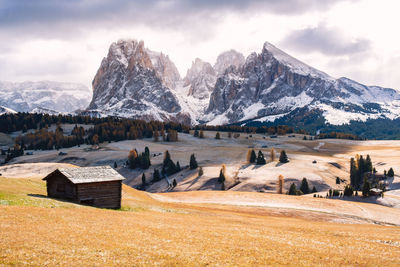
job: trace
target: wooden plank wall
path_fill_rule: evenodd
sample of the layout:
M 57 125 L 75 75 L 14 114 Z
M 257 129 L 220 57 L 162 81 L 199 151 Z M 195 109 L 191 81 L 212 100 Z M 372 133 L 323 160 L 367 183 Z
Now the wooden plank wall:
M 121 207 L 121 195 L 122 185 L 121 181 L 111 181 L 109 182 L 103 182 L 91 183 L 77 184 L 77 198 L 79 202 L 88 204 L 96 207 L 107 208 L 115 208 L 117 209 Z

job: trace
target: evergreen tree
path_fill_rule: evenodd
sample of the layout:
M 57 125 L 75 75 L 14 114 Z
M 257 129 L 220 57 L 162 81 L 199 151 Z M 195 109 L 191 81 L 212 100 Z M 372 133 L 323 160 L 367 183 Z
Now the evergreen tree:
M 196 137 L 199 137 L 199 131 L 197 129 L 194 131 L 194 135 L 192 136 Z
M 196 169 L 198 166 L 196 159 L 194 154 L 193 153 L 190 157 L 190 163 L 189 165 L 191 170 Z
M 282 150 L 280 154 L 279 161 L 281 163 L 285 163 L 289 162 L 288 158 L 286 154 L 285 150 Z
M 344 190 L 343 195 L 349 197 L 353 196 L 354 189 L 353 188 L 351 185 L 346 185 Z
M 114 169 L 118 167 L 116 162 L 114 162 Z
M 363 197 L 368 197 L 369 195 L 370 189 L 371 187 L 369 182 L 367 178 L 368 177 L 364 177 L 362 192 Z
M 313 186 L 311 193 L 315 193 L 318 192 L 315 186 Z
M 144 150 L 146 157 L 150 158 L 150 151 L 148 147 L 146 145 L 145 150 L 145 152 Z
M 179 161 L 177 161 L 176 166 L 176 168 L 177 172 L 181 171 L 181 169 Z
M 218 182 L 220 183 L 224 183 L 225 181 L 225 175 L 223 169 L 224 168 L 221 168 L 220 173 L 218 178 Z
M 163 165 L 164 166 L 166 166 L 167 165 L 170 160 L 171 162 L 171 157 L 169 152 L 167 149 L 164 154 Z
M 173 179 L 173 187 L 175 188 L 177 186 L 177 182 L 176 179 Z
M 350 163 L 350 183 L 353 187 L 357 188 L 358 186 L 357 182 L 357 178 L 358 172 L 355 160 L 353 159 L 355 158 L 351 158 Z
M 146 177 L 144 172 L 142 175 L 142 185 L 145 186 L 146 184 Z
M 391 167 L 387 173 L 387 176 L 390 177 L 394 177 L 394 172 L 392 168 Z
M 258 155 L 256 162 L 257 165 L 265 165 L 266 163 L 264 156 L 261 150 L 259 150 Z
M 161 180 L 161 178 L 160 173 L 158 169 L 155 169 L 153 175 L 153 182 L 156 182 Z
M 302 181 L 300 188 L 301 192 L 304 194 L 309 194 L 310 192 L 309 186 L 306 178 L 303 178 Z
M 253 148 L 250 152 L 249 162 L 251 163 L 255 163 L 257 158 L 256 155 L 255 151 L 254 150 Z
M 336 184 L 340 184 L 340 178 L 338 177 L 336 177 Z
M 289 189 L 289 190 L 288 194 L 291 195 L 297 195 L 297 189 L 295 183 L 292 183 Z
M 387 172 L 388 171 L 384 170 L 384 175 L 385 179 L 387 176 Z
M 373 169 L 372 164 L 371 158 L 370 158 L 369 154 L 368 154 L 365 161 L 365 168 L 364 172 L 372 172 Z
M 215 138 L 216 139 L 220 139 L 220 134 L 221 133 L 217 132 Z

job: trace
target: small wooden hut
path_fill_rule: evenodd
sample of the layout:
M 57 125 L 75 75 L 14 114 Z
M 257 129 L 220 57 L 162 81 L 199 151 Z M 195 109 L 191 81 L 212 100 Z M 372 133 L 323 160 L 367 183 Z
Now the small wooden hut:
M 45 180 L 47 185 L 47 193 L 49 197 L 69 199 L 75 202 L 102 208 L 110 208 L 117 209 L 121 207 L 121 201 L 122 181 L 125 179 L 119 173 L 109 166 L 98 166 L 94 167 L 68 168 L 59 168 L 42 179 Z

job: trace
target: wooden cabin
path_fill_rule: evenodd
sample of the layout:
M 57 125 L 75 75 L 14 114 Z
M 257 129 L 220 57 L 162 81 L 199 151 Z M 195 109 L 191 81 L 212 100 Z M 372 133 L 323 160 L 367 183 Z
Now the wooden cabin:
M 68 168 L 59 168 L 42 179 L 45 180 L 47 185 L 47 193 L 49 197 L 68 199 L 77 203 L 89 205 L 96 207 L 117 209 L 121 207 L 121 201 L 122 181 L 125 179 L 119 173 L 109 166 L 98 166 L 94 167 Z

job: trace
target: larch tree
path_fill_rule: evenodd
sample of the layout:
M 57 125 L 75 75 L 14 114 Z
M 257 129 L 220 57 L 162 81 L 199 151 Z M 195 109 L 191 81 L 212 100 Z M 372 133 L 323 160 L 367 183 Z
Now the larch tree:
M 283 193 L 284 179 L 283 175 L 279 175 L 278 180 L 278 185 L 277 192 L 278 194 L 282 194 Z

